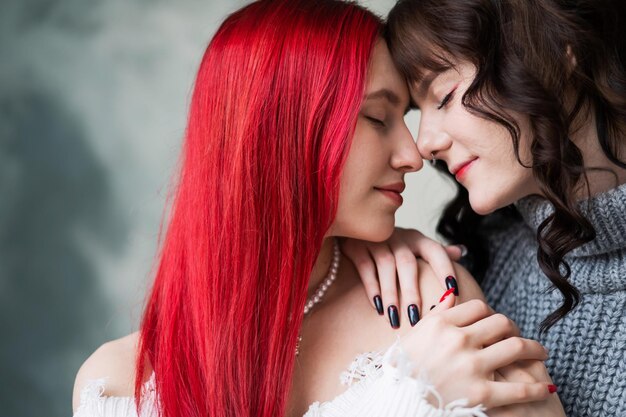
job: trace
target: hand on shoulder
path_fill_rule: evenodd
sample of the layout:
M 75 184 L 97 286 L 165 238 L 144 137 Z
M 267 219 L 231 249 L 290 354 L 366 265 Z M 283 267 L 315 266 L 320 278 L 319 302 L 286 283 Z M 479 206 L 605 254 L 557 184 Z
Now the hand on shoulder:
M 402 308 L 415 304 L 420 308 L 419 317 L 425 314 L 440 296 L 447 289 L 448 283 L 456 281 L 459 287 L 459 303 L 475 298 L 484 299 L 479 287 L 468 272 L 454 261 L 460 259 L 464 252 L 460 247 L 445 246 L 425 236 L 416 230 L 397 228 L 387 241 L 374 243 L 351 239 L 344 240 L 341 245 L 343 253 L 350 259 L 357 269 L 372 308 L 377 308 L 380 314 L 384 313 L 385 306 L 393 305 L 397 306 L 399 302 L 399 294 L 402 293 Z M 452 281 L 447 278 L 452 277 Z
M 441 287 L 442 277 L 437 276 L 431 265 L 422 259 L 417 259 L 418 281 L 418 290 L 421 296 L 421 317 L 429 314 L 431 306 L 438 304 L 440 298 L 446 289 Z M 458 291 L 456 298 L 456 305 L 474 299 L 485 301 L 484 295 L 478 284 L 471 275 L 464 267 L 453 261 L 454 275 L 457 283 Z
M 77 373 L 74 385 L 72 406 L 74 414 L 80 404 L 80 393 L 90 380 L 107 377 L 107 382 L 103 396 L 115 396 L 130 397 L 134 396 L 134 386 L 136 355 L 139 338 L 139 331 L 120 338 L 103 344 L 83 363 Z

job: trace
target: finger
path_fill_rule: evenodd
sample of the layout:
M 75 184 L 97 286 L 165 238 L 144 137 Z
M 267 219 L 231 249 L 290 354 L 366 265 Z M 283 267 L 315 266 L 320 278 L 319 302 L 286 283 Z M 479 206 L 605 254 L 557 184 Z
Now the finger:
M 396 268 L 394 255 L 389 247 L 386 243 L 376 243 L 368 246 L 371 255 L 374 260 L 378 274 L 378 279 L 381 290 L 382 302 L 386 308 L 388 317 L 392 328 L 399 328 L 400 324 L 400 317 L 398 307 L 397 285 Z
M 538 360 L 543 361 L 548 358 L 546 349 L 538 342 L 534 340 L 517 337 L 510 337 L 485 348 L 477 353 L 482 359 L 480 363 L 484 366 L 483 370 L 486 372 L 491 372 L 520 360 Z
M 495 313 L 487 303 L 481 300 L 473 299 L 458 305 L 441 314 L 448 323 L 458 326 L 456 327 L 463 327 L 468 326 Z
M 543 362 L 534 360 L 522 360 L 498 369 L 497 371 L 506 381 L 513 382 L 527 382 L 525 383 L 541 382 L 549 384 L 552 384 L 552 380 Z
M 417 282 L 418 266 L 417 261 L 413 253 L 409 250 L 407 246 L 403 245 L 396 239 L 390 239 L 390 247 L 395 259 L 399 284 L 403 303 L 402 308 L 406 308 L 406 312 L 411 326 L 416 325 L 420 318 L 419 306 L 421 305 L 421 300 L 418 289 Z
M 441 279 L 442 287 L 446 289 L 451 287 L 446 282 L 446 277 L 455 277 L 456 273 L 452 261 L 443 245 L 425 236 L 418 232 L 413 233 L 405 236 L 403 240 L 411 245 L 410 249 L 426 261 L 431 267 L 437 277 Z M 455 295 L 459 296 L 458 289 L 458 283 Z M 456 279 L 454 279 L 453 283 L 456 283 Z M 407 236 L 411 237 L 407 240 Z
M 441 297 L 438 303 L 432 307 L 430 313 L 434 314 L 439 313 L 443 313 L 455 306 L 456 298 L 452 289 L 449 289 L 444 292 Z
M 545 400 L 552 394 L 548 384 L 544 383 L 503 382 L 501 381 L 487 381 L 487 388 L 483 390 L 489 393 L 483 396 L 484 399 L 482 404 L 488 409 L 514 404 L 526 403 Z
M 467 328 L 475 345 L 485 347 L 489 346 L 504 339 L 514 336 L 519 336 L 519 330 L 515 323 L 503 314 L 494 314 L 467 326 Z
M 467 254 L 467 250 L 465 246 L 461 245 L 447 245 L 449 246 L 444 246 L 444 248 L 447 254 L 451 260 L 457 262 Z
M 370 303 L 377 311 L 379 315 L 383 315 L 384 313 L 379 283 L 377 276 L 376 265 L 368 250 L 367 246 L 368 242 L 352 239 L 346 239 L 340 246 L 342 251 L 352 262 L 357 270 L 363 284 Z
M 505 368 L 501 368 L 495 371 L 494 374 L 494 381 L 499 381 L 506 382 L 507 380 L 505 376 L 505 373 L 502 372 L 503 369 L 507 368 L 506 366 Z M 509 365 L 509 367 L 512 367 L 514 365 Z M 521 381 L 523 382 L 529 382 L 527 381 Z M 516 381 L 519 382 L 521 382 L 520 381 Z

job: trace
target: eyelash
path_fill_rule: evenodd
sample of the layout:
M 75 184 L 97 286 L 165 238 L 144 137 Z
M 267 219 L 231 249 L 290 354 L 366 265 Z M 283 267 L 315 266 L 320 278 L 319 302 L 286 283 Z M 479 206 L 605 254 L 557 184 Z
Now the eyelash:
M 366 116 L 364 116 L 369 122 L 378 127 L 386 127 L 385 123 L 382 121 L 378 119 L 372 117 Z
M 446 106 L 452 98 L 455 91 L 456 90 L 452 90 L 451 92 L 447 94 L 438 106 L 437 109 L 439 110 Z

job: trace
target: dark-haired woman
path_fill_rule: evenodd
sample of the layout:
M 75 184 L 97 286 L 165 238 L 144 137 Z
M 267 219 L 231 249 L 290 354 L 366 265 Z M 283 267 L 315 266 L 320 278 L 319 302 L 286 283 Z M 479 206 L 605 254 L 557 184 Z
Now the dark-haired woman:
M 458 195 L 445 211 L 437 229 L 442 236 L 469 249 L 467 264 L 483 287 L 489 304 L 518 324 L 524 336 L 538 339 L 550 349 L 548 368 L 557 385 L 568 416 L 626 416 L 626 170 L 626 4 L 620 0 L 567 1 L 563 0 L 400 0 L 389 14 L 387 38 L 394 61 L 410 82 L 412 100 L 422 113 L 417 144 L 421 154 L 458 181 Z M 382 295 L 383 306 L 399 306 L 395 286 L 397 269 L 402 289 L 402 309 L 416 301 L 415 267 L 407 263 L 406 252 L 420 253 L 427 240 L 415 231 L 398 230 L 388 243 L 368 246 L 349 241 L 344 248 L 358 267 L 371 297 Z M 438 266 L 442 284 L 451 273 Z M 395 253 L 398 267 L 384 258 Z M 448 278 L 447 286 L 455 286 L 454 279 Z

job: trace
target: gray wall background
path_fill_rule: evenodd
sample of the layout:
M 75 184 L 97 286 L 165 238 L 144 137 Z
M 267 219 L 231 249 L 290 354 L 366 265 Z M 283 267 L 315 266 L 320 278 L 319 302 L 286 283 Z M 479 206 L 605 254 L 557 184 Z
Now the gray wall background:
M 193 77 L 207 42 L 225 16 L 247 2 L 240 0 L 181 0 L 169 3 L 163 0 L 3 0 L 0 7 L 0 416 L 71 416 L 71 392 L 76 371 L 86 357 L 102 343 L 137 330 L 146 287 L 150 281 L 159 230 L 170 178 L 179 152 Z M 409 177 L 404 206 L 398 211 L 397 225 L 417 228 L 432 236 L 437 215 L 453 188 L 428 167 Z M 361 2 L 383 16 L 393 4 L 391 0 Z M 412 131 L 417 132 L 418 113 L 406 117 Z

